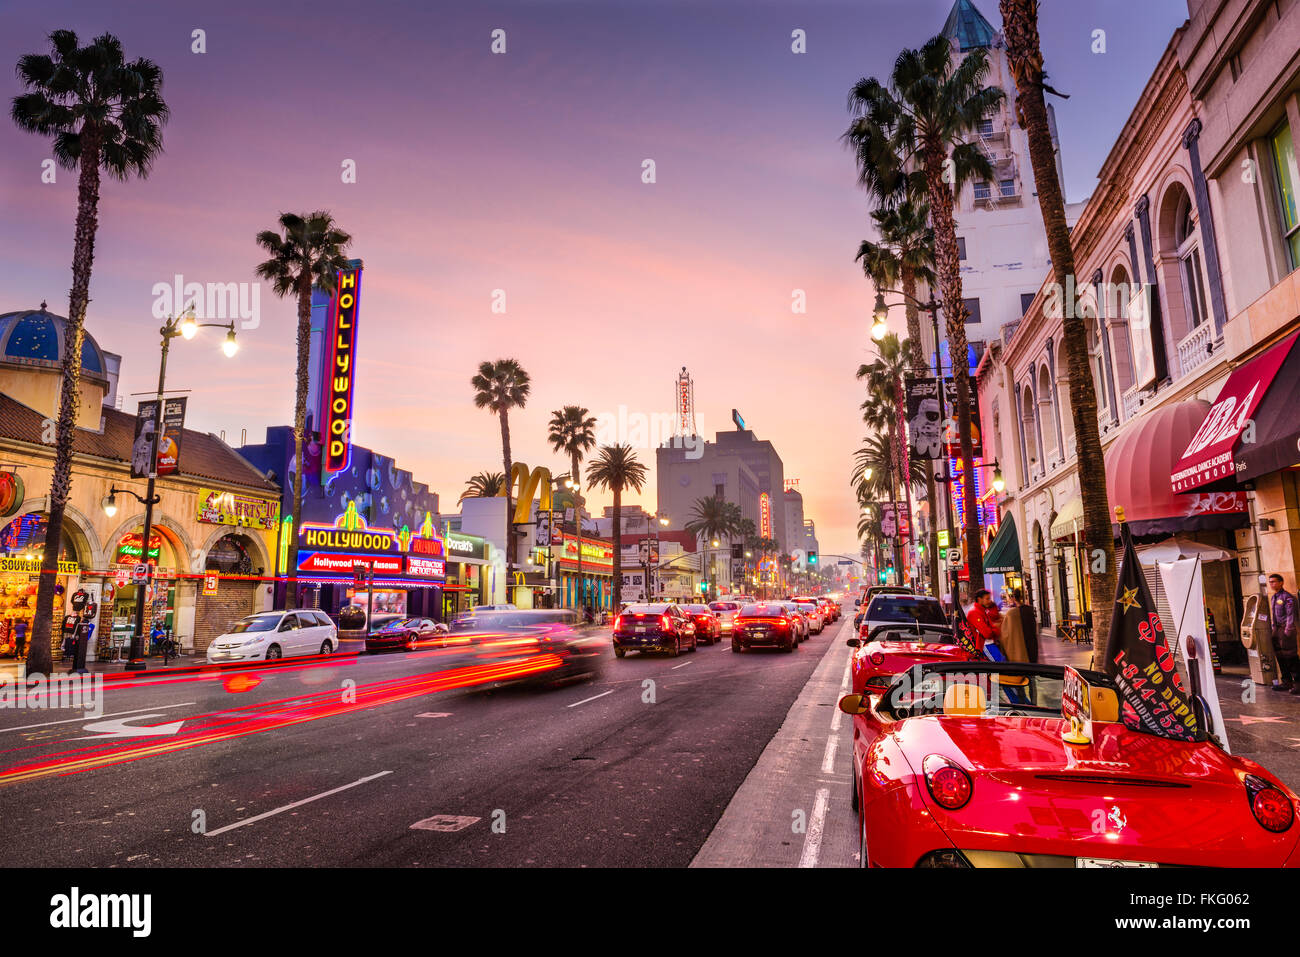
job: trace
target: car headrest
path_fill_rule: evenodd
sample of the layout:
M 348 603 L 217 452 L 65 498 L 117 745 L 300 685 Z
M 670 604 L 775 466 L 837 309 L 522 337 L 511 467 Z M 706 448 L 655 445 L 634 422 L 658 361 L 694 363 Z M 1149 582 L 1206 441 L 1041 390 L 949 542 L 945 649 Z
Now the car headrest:
M 1090 686 L 1091 698 L 1090 707 L 1092 720 L 1096 722 L 1118 722 L 1120 718 L 1119 698 L 1115 690 L 1103 687 Z
M 987 697 L 983 688 L 977 685 L 963 684 L 951 684 L 945 690 L 943 711 L 944 715 L 984 715 L 987 711 Z

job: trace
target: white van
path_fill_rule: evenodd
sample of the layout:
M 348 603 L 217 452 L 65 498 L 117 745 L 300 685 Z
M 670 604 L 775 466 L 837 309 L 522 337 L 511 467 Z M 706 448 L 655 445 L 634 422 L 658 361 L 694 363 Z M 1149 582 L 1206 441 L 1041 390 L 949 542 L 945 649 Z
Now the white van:
M 325 612 L 318 609 L 298 609 L 287 611 L 271 611 L 247 616 L 234 624 L 207 647 L 207 659 L 209 663 L 261 660 L 273 661 L 284 657 L 333 654 L 338 648 L 337 628 Z

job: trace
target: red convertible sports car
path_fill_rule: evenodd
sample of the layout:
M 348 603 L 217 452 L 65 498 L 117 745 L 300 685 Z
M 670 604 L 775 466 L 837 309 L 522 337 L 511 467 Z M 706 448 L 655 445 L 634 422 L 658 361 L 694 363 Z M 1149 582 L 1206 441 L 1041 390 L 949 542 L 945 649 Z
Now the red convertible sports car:
M 883 694 L 850 694 L 841 699 L 840 709 L 854 716 L 854 795 L 858 809 L 862 867 L 1040 867 L 1297 866 L 1296 794 L 1256 762 L 1227 754 L 1211 736 L 1183 742 L 1132 729 L 1121 723 L 1118 691 L 1106 675 L 1056 666 L 982 662 L 923 663 L 898 677 Z
M 888 624 L 873 627 L 866 638 L 852 637 L 845 642 L 856 649 L 851 658 L 851 691 L 857 694 L 881 694 L 901 674 L 917 664 L 945 661 L 967 661 L 972 656 L 956 644 L 950 627 L 943 625 L 913 625 Z

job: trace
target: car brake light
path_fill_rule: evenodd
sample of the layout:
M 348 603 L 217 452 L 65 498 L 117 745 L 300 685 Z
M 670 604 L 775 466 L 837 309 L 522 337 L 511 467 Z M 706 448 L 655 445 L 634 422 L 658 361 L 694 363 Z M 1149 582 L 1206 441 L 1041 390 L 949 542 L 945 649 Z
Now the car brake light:
M 621 629 L 621 614 L 615 618 L 614 625 L 614 630 L 617 631 Z
M 870 656 L 871 663 L 878 666 L 884 663 L 885 657 L 883 653 L 877 651 L 872 653 Z
M 1285 793 L 1268 781 L 1255 775 L 1247 775 L 1244 780 L 1253 814 L 1259 824 L 1266 829 L 1275 833 L 1282 833 L 1289 829 L 1294 819 L 1294 809 L 1290 800 Z
M 922 765 L 927 786 L 934 800 L 942 807 L 949 810 L 956 810 L 967 804 L 970 799 L 973 789 L 972 781 L 965 771 L 941 755 L 933 754 L 926 757 Z
M 671 626 L 670 617 L 666 615 L 661 617 L 661 628 L 665 631 L 671 631 Z

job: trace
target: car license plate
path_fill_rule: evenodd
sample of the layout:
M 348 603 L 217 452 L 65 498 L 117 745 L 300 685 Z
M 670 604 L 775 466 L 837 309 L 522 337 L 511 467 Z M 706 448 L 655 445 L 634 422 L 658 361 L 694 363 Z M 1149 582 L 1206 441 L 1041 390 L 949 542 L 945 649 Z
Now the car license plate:
M 1076 868 L 1157 868 L 1158 864 L 1150 862 L 1120 860 L 1079 857 L 1076 861 Z
M 635 633 L 640 634 L 644 634 L 646 631 L 646 627 L 640 625 L 635 627 Z

